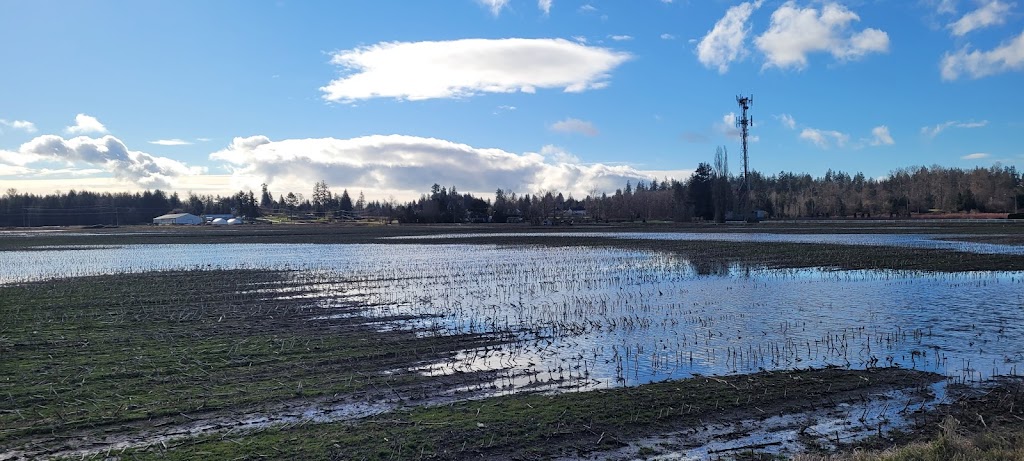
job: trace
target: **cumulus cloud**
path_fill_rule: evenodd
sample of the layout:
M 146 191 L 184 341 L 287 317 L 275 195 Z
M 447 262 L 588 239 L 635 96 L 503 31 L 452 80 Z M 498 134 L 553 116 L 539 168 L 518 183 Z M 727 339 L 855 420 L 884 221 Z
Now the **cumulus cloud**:
M 554 163 L 558 163 L 577 164 L 581 162 L 579 158 L 562 148 L 561 147 L 549 144 L 542 147 L 542 148 L 540 153 L 546 158 L 550 160 Z
M 205 172 L 204 168 L 191 167 L 169 158 L 154 156 L 144 152 L 129 150 L 122 141 L 110 135 L 97 138 L 82 136 L 66 139 L 56 135 L 42 135 L 20 146 L 18 154 L 27 164 L 50 161 L 68 164 L 85 164 L 100 168 L 112 174 L 115 178 L 148 188 L 170 188 L 172 178 L 185 175 L 201 174 Z
M 873 138 L 869 143 L 874 146 L 887 145 L 893 145 L 895 142 L 889 131 L 889 129 L 885 124 L 872 129 L 872 134 Z
M 633 40 L 634 37 L 633 37 L 629 35 L 612 35 L 608 37 L 614 41 L 628 41 Z
M 457 185 L 462 191 L 489 194 L 498 185 L 525 192 L 557 190 L 583 197 L 590 189 L 613 190 L 628 181 L 647 180 L 661 176 L 640 171 L 629 166 L 595 164 L 581 165 L 571 155 L 551 145 L 540 151 L 517 154 L 494 148 L 480 148 L 440 139 L 398 135 L 377 135 L 349 139 L 322 138 L 273 141 L 263 135 L 236 139 L 226 148 L 210 155 L 211 160 L 221 161 L 229 165 L 240 186 L 255 188 L 264 181 L 272 187 L 276 184 L 311 183 L 317 179 L 352 189 L 397 191 L 397 195 L 413 196 L 428 190 L 433 183 Z
M 509 0 L 477 0 L 482 6 L 486 7 L 490 10 L 491 14 L 495 16 L 499 16 L 502 10 L 507 4 Z
M 607 87 L 610 71 L 631 58 L 630 54 L 605 48 L 588 46 L 562 39 L 512 39 L 468 39 L 449 41 L 403 42 L 382 43 L 333 53 L 331 62 L 344 68 L 347 74 L 320 88 L 325 100 L 337 102 L 347 102 L 375 98 L 391 98 L 413 100 L 466 97 L 484 93 L 535 92 L 537 88 L 560 88 L 567 92 L 579 92 Z
M 567 119 L 559 121 L 551 125 L 550 130 L 563 133 L 570 133 L 583 134 L 589 136 L 597 136 L 599 132 L 592 122 L 582 120 L 573 118 L 567 118 Z
M 830 148 L 833 144 L 840 148 L 845 146 L 850 139 L 849 135 L 838 131 L 830 130 L 822 130 L 808 127 L 803 129 L 798 137 L 811 142 L 820 148 L 825 149 Z
M 151 141 L 148 142 L 151 144 L 165 146 L 175 146 L 190 145 L 193 143 L 188 141 L 180 139 L 174 138 L 176 139 L 166 139 Z
M 28 121 L 22 120 L 14 120 L 10 121 L 2 119 L 0 119 L 0 126 L 3 126 L 19 130 L 22 130 L 28 133 L 33 133 L 37 131 L 37 129 L 33 123 Z
M 592 5 L 588 3 L 583 5 L 579 7 L 578 11 L 582 13 L 594 13 L 598 11 L 597 8 Z
M 791 115 L 787 114 L 780 114 L 775 117 L 780 120 L 780 123 L 787 128 L 792 130 L 796 128 L 796 121 Z
M 966 160 L 977 160 L 989 158 L 991 155 L 987 153 L 973 153 L 961 157 L 961 159 Z
M 22 166 L 3 163 L 2 158 L 4 155 L 4 151 L 0 151 L 0 177 L 10 176 L 23 177 L 31 173 L 31 170 Z M 11 181 L 5 180 L 4 182 L 6 187 L 10 187 Z
M 1006 17 L 1011 8 L 1011 4 L 1004 3 L 998 0 L 991 0 L 979 8 L 966 14 L 957 21 L 952 23 L 947 26 L 955 36 L 964 36 L 972 31 L 991 26 L 1005 23 Z
M 22 167 L 42 160 L 41 156 L 29 153 L 17 151 L 11 151 L 0 149 L 0 165 L 8 167 L 8 172 L 10 166 Z
M 729 137 L 738 139 L 740 135 L 740 130 L 736 127 L 737 116 L 734 112 L 730 112 L 723 115 L 722 120 L 714 125 L 714 126 L 717 131 Z
M 769 28 L 754 40 L 756 45 L 765 55 L 766 61 L 762 68 L 777 67 L 781 69 L 789 68 L 806 69 L 809 53 L 826 52 L 838 60 L 843 61 L 858 59 L 870 53 L 883 53 L 888 51 L 889 45 L 888 33 L 877 29 L 869 28 L 856 32 L 850 30 L 850 23 L 860 20 L 859 16 L 842 5 L 831 2 L 825 4 L 820 11 L 813 7 L 800 7 L 793 1 L 787 1 L 772 14 Z
M 943 79 L 949 81 L 958 79 L 963 74 L 975 79 L 1010 71 L 1017 71 L 1024 70 L 1024 31 L 1021 34 L 1014 38 L 989 51 L 971 50 L 966 46 L 955 53 L 945 53 L 941 63 L 941 74 Z
M 932 126 L 921 127 L 921 134 L 930 138 L 934 138 L 942 132 L 950 128 L 978 128 L 986 126 L 989 122 L 986 120 L 981 120 L 983 121 L 973 122 L 949 121 Z
M 660 38 L 663 40 L 673 40 L 677 38 L 673 35 L 668 33 L 664 33 L 660 35 Z
M 552 6 L 552 0 L 538 0 L 538 8 L 542 11 L 544 15 L 550 15 L 550 10 Z
M 108 132 L 105 126 L 99 122 L 97 118 L 81 113 L 75 116 L 76 125 L 66 127 L 65 131 L 69 134 L 90 134 L 88 133 L 104 134 Z
M 744 45 L 747 35 L 750 31 L 747 22 L 752 13 L 761 6 L 763 0 L 758 0 L 754 2 L 746 2 L 729 8 L 726 13 L 703 38 L 697 45 L 698 60 L 707 68 L 716 68 L 722 75 L 728 71 L 729 64 L 746 56 L 747 51 Z

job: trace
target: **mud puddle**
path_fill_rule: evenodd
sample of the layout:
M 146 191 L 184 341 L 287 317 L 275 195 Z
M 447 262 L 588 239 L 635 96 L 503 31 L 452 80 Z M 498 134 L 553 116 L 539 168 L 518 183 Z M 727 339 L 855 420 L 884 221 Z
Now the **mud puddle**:
M 939 405 L 950 403 L 947 391 L 947 381 L 939 381 L 925 388 L 888 390 L 813 410 L 771 415 L 756 407 L 749 409 L 748 417 L 710 419 L 702 427 L 645 437 L 630 441 L 623 448 L 572 458 L 596 461 L 643 460 L 679 460 L 690 461 L 714 459 L 730 459 L 735 455 L 754 453 L 789 456 L 814 449 L 832 451 L 873 436 L 884 437 L 893 432 L 913 429 L 919 419 Z

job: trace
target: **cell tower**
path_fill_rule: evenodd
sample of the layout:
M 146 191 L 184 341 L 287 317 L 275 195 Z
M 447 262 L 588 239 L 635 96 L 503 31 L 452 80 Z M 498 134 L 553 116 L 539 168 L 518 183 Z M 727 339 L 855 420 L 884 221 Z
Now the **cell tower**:
M 749 191 L 750 191 L 748 162 L 748 144 L 749 128 L 753 126 L 753 118 L 748 116 L 748 111 L 753 102 L 753 95 L 749 96 L 738 95 L 736 100 L 741 109 L 741 118 L 736 121 L 736 125 L 740 130 L 742 144 L 743 164 L 743 190 L 740 195 L 741 210 L 745 213 L 749 212 Z

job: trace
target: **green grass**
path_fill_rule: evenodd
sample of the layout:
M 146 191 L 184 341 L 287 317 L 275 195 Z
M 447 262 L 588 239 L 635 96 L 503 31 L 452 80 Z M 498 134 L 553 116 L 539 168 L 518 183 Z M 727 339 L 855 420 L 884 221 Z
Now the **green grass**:
M 442 359 L 459 350 L 493 343 L 492 339 L 472 336 L 418 337 L 412 332 L 376 332 L 361 318 L 310 321 L 311 316 L 327 314 L 307 300 L 293 301 L 251 290 L 255 287 L 301 290 L 286 272 L 231 271 L 193 271 L 104 276 L 0 287 L 0 446 L 12 446 L 34 436 L 121 425 L 165 417 L 184 421 L 189 414 L 202 414 L 218 410 L 257 407 L 296 399 L 339 394 L 376 395 L 391 387 L 411 389 L 431 386 L 428 378 L 403 370 L 420 363 Z

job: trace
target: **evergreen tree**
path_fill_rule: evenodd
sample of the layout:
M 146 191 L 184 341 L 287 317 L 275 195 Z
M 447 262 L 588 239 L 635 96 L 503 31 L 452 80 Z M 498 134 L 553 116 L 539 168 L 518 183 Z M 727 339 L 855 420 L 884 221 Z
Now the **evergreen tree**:
M 353 211 L 353 204 L 349 195 L 346 188 L 343 192 L 339 201 L 339 209 L 342 211 L 349 212 Z

